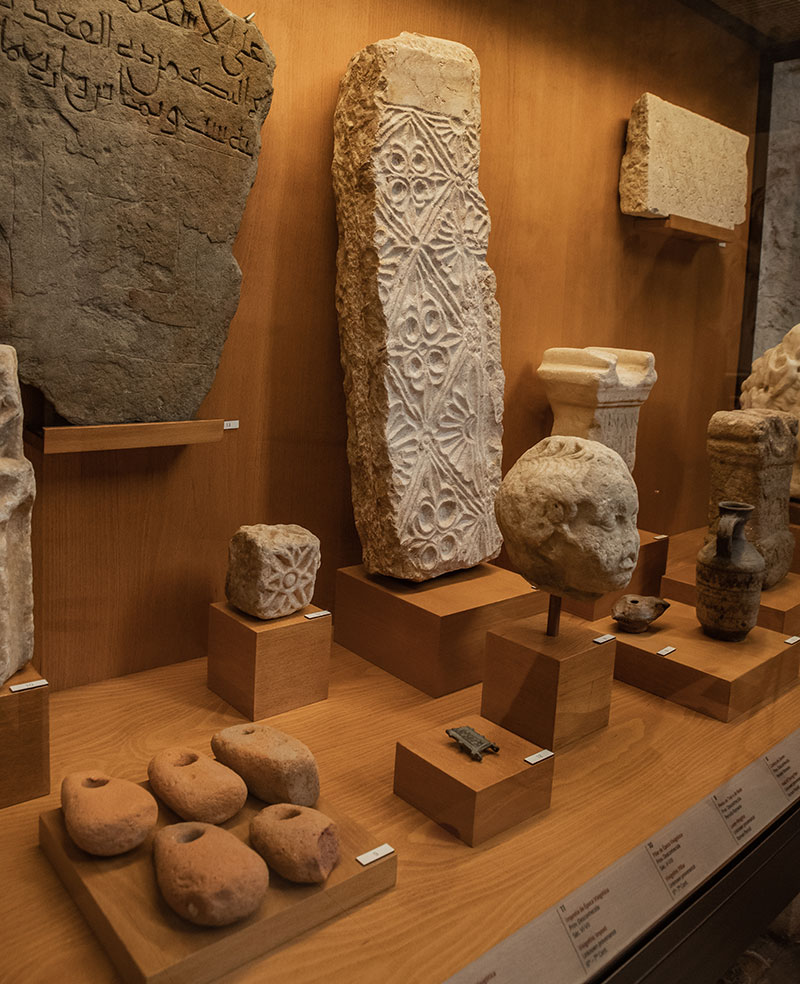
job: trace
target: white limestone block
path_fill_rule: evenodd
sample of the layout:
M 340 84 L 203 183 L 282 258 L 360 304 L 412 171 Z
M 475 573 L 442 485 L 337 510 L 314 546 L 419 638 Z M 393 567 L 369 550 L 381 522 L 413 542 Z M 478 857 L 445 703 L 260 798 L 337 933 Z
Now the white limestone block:
M 673 215 L 729 229 L 743 222 L 746 214 L 748 172 L 746 159 L 749 137 L 700 115 L 670 103 L 650 93 L 644 93 L 634 104 L 628 125 L 626 151 L 622 161 L 620 179 L 620 206 L 623 213 L 648 217 L 666 217 Z

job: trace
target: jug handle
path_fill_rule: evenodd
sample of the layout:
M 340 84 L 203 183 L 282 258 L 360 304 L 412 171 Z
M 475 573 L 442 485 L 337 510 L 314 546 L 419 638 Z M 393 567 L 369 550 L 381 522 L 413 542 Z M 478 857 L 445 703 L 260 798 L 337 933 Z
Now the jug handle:
M 717 555 L 728 559 L 731 555 L 731 547 L 733 534 L 738 524 L 742 521 L 742 517 L 734 514 L 726 514 L 720 517 L 717 529 Z

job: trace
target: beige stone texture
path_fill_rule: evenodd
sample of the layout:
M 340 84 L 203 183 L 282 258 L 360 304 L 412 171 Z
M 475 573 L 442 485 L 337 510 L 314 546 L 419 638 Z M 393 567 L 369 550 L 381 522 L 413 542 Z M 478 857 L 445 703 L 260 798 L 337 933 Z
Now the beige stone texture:
M 494 276 L 485 259 L 491 220 L 478 186 L 480 135 L 479 68 L 473 52 L 459 43 L 405 33 L 371 45 L 354 56 L 342 81 L 336 113 L 333 173 L 338 219 L 337 300 L 348 419 L 348 444 L 354 512 L 367 571 L 418 581 L 471 566 L 497 555 L 502 543 L 492 505 L 501 478 L 503 389 L 504 380 L 500 358 L 500 326 Z
M 33 600 L 31 546 L 31 516 L 35 493 L 34 468 L 24 455 L 22 436 L 23 420 L 15 350 L 10 346 L 0 345 L 0 686 L 32 659 L 34 643 Z
M 165 900 L 178 915 L 200 926 L 225 926 L 245 918 L 259 908 L 266 894 L 269 883 L 269 871 L 263 859 L 231 832 L 211 824 L 186 822 L 162 827 L 155 836 L 153 844 L 153 858 L 158 886 Z
M 289 803 L 301 806 L 313 806 L 319 797 L 320 785 L 316 760 L 308 747 L 299 740 L 272 727 L 255 723 L 237 725 L 224 729 L 213 736 L 211 743 L 216 758 L 240 775 L 253 795 L 268 803 Z
M 650 93 L 644 93 L 633 106 L 628 125 L 626 150 L 622 161 L 620 179 L 620 206 L 623 213 L 648 217 L 666 217 L 674 215 L 731 230 L 745 220 L 748 189 L 747 153 L 749 137 L 688 110 L 670 103 Z
M 706 540 L 715 539 L 719 516 L 719 503 L 724 500 L 748 503 L 755 507 L 745 529 L 747 539 L 756 546 L 765 560 L 764 588 L 773 587 L 789 572 L 794 550 L 794 537 L 789 528 L 789 499 L 792 470 L 797 452 L 798 419 L 789 413 L 763 408 L 753 408 L 744 410 L 720 411 L 712 416 L 708 428 L 707 446 L 710 468 L 709 529 Z
M 787 332 L 779 344 L 768 350 L 753 362 L 750 375 L 742 384 L 740 400 L 742 408 L 766 408 L 783 411 L 800 418 L 800 323 Z M 792 498 L 800 498 L 800 449 L 799 447 L 791 477 L 790 494 Z
M 622 590 L 629 582 L 638 559 L 639 539 L 637 527 L 638 493 L 627 466 L 616 452 L 602 444 L 577 437 L 549 436 L 527 451 L 505 476 L 496 500 L 497 517 L 511 563 L 531 584 L 552 594 L 590 601 L 607 592 Z
M 599 347 L 581 348 L 551 348 L 546 350 L 537 373 L 544 386 L 554 417 L 552 434 L 575 436 L 599 442 L 618 452 L 632 472 L 635 462 L 636 440 L 640 407 L 646 400 L 657 378 L 652 352 Z
M 234 816 L 244 805 L 248 792 L 245 782 L 237 773 L 209 757 L 184 746 L 174 746 L 160 750 L 148 764 L 148 778 L 153 792 L 175 813 L 184 820 L 192 820 L 214 824 L 223 823 Z
M 217 0 L 184 0 L 174 3 L 102 3 L 97 0 L 23 0 L 2 5 L 2 56 L 0 60 L 0 129 L 4 135 L 0 169 L 0 340 L 17 346 L 22 381 L 38 386 L 64 417 L 79 424 L 192 418 L 213 381 L 230 321 L 237 307 L 241 273 L 231 251 L 257 165 L 261 127 L 270 106 L 274 59 L 257 26 L 230 12 Z
M 336 824 L 324 814 L 314 809 L 286 804 L 278 804 L 266 808 L 252 819 L 250 829 L 250 839 L 253 846 L 263 857 L 271 870 L 290 881 L 301 883 L 321 883 L 325 881 L 340 858 L 339 840 Z
M 265 620 L 289 615 L 306 607 L 313 597 L 317 571 L 321 560 L 319 539 L 309 531 L 297 525 L 266 525 L 242 526 L 230 541 L 228 567 L 225 590 L 230 604 L 246 613 Z
M 111 777 L 99 771 L 82 771 L 68 774 L 62 781 L 61 800 L 66 829 L 75 844 L 88 853 L 100 856 L 113 856 L 124 853 L 141 845 L 158 821 L 158 805 L 152 795 L 140 785 L 126 780 Z

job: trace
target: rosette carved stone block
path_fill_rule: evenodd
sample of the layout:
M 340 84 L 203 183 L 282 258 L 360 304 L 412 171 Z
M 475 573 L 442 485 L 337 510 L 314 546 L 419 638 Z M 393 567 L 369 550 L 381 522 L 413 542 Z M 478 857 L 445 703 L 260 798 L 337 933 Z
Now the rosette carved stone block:
M 0 70 L 0 129 L 5 136 L 0 161 L 0 339 L 17 347 L 21 380 L 39 388 L 64 417 L 77 424 L 184 419 L 193 417 L 213 382 L 229 323 L 238 305 L 241 272 L 231 252 L 249 191 L 255 177 L 261 128 L 271 103 L 274 57 L 257 27 L 228 11 L 218 0 L 180 0 L 105 4 L 95 0 L 21 0 L 3 4 Z
M 355 517 L 367 571 L 418 581 L 474 565 L 497 555 L 502 544 L 492 505 L 500 482 L 503 388 L 494 275 L 486 262 L 490 215 L 478 187 L 480 120 L 478 63 L 472 51 L 457 43 L 405 33 L 394 39 L 375 42 L 353 57 L 341 84 L 336 114 L 333 171 L 339 229 L 337 299 L 348 418 L 348 446 Z
M 764 589 L 777 584 L 789 571 L 794 551 L 794 537 L 789 528 L 789 497 L 792 469 L 797 450 L 798 419 L 789 413 L 761 408 L 744 409 L 714 413 L 709 422 L 707 444 L 710 466 L 709 530 L 706 541 L 716 538 L 719 515 L 719 503 L 725 499 L 754 504 L 754 509 L 745 529 L 746 537 L 760 552 L 765 562 Z
M 551 348 L 546 350 L 537 373 L 543 384 L 554 415 L 552 434 L 574 436 L 602 443 L 618 452 L 632 472 L 634 466 L 639 412 L 657 378 L 653 354 L 643 351 L 596 347 L 581 348 Z
M 298 525 L 266 525 L 242 526 L 230 541 L 228 570 L 225 589 L 228 602 L 240 610 L 261 619 L 272 619 L 295 613 L 310 604 L 314 591 L 316 576 L 320 563 L 320 540 L 313 534 Z
M 17 371 L 16 353 L 12 347 L 1 345 L 0 350 L 0 685 L 24 666 L 33 656 L 34 636 L 31 543 L 31 516 L 35 493 L 35 480 L 32 464 L 24 457 L 22 435 L 22 411 Z
M 619 187 L 621 211 L 627 214 L 654 218 L 674 215 L 720 227 L 731 229 L 745 220 L 748 189 L 747 153 L 749 137 L 688 110 L 670 103 L 650 93 L 644 93 L 634 104 L 628 124 L 626 151 L 622 161 Z
M 750 375 L 742 384 L 740 403 L 743 408 L 767 408 L 786 412 L 800 418 L 800 323 L 789 330 L 779 344 L 769 349 L 753 362 Z M 793 498 L 800 498 L 800 448 L 798 448 L 791 479 L 790 493 Z

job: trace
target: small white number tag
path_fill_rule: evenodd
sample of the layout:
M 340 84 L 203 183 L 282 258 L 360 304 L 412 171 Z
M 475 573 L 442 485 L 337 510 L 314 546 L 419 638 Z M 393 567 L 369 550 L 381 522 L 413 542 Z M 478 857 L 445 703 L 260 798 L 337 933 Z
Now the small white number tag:
M 394 853 L 394 849 L 387 843 L 385 843 L 370 851 L 356 857 L 357 862 L 364 866 L 368 865 L 373 862 Z
M 330 616 L 331 612 L 327 610 L 320 610 L 320 611 L 309 613 L 304 615 L 304 618 L 310 620 L 326 616 Z
M 538 752 L 524 758 L 524 761 L 532 765 L 534 765 L 551 757 L 553 757 L 553 751 L 547 749 L 543 749 Z
M 10 685 L 9 690 L 15 693 L 40 688 L 48 685 L 48 681 L 42 678 L 37 680 L 29 681 L 25 683 Z
M 785 639 L 785 644 L 793 645 L 800 641 L 800 636 L 794 635 Z
M 230 430 L 239 429 L 240 424 L 238 419 L 231 420 L 225 420 L 223 424 L 223 430 Z
M 654 534 L 654 539 L 659 540 L 668 538 L 668 534 Z
M 603 644 L 613 640 L 616 638 L 614 634 L 606 634 L 596 637 L 592 641 L 596 644 Z
M 658 651 L 656 655 L 663 656 L 667 656 L 676 651 L 676 647 L 671 646 L 667 646 Z

